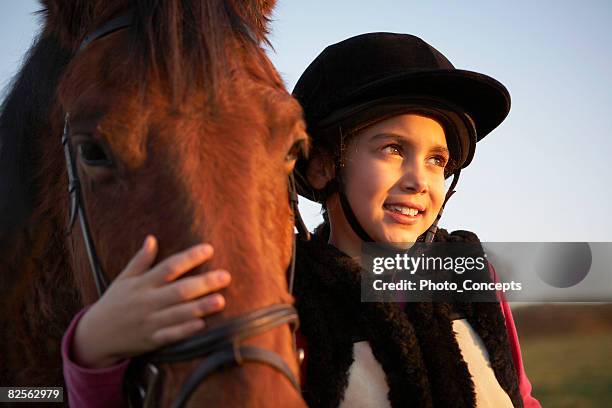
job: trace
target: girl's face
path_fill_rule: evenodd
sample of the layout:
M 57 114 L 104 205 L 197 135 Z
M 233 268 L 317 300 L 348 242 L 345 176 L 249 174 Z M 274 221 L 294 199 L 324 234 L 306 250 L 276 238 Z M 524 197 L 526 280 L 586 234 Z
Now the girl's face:
M 417 114 L 402 114 L 382 121 L 357 133 L 350 141 L 345 154 L 345 163 L 342 173 L 346 194 L 355 214 L 365 231 L 377 242 L 392 244 L 413 243 L 434 221 L 443 203 L 445 194 L 444 181 L 444 168 L 450 158 L 443 127 L 436 120 Z M 356 237 L 354 233 L 345 236 Z M 347 224 L 344 218 L 341 223 Z

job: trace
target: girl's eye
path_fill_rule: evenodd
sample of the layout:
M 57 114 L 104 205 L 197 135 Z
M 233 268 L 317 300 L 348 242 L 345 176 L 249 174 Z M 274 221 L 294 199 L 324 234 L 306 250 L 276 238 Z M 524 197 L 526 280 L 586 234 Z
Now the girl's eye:
M 397 144 L 390 144 L 383 147 L 382 151 L 389 154 L 402 156 L 402 153 L 401 146 Z
M 435 156 L 430 158 L 430 160 L 432 160 L 434 165 L 441 167 L 445 167 L 447 163 L 447 159 L 443 156 Z

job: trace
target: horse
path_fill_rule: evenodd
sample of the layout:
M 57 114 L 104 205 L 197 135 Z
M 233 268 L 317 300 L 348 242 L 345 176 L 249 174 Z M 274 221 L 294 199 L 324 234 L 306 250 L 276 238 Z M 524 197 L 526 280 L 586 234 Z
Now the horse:
M 294 241 L 295 196 L 288 193 L 288 181 L 298 154 L 307 154 L 308 142 L 300 106 L 291 96 L 264 52 L 274 0 L 41 0 L 42 28 L 3 102 L 0 117 L 0 210 L 0 287 L 3 335 L 0 341 L 0 384 L 15 386 L 62 386 L 60 340 L 75 312 L 98 300 L 100 283 L 90 269 L 99 267 L 109 281 L 123 269 L 148 233 L 156 236 L 159 243 L 159 260 L 199 242 L 209 242 L 216 248 L 213 259 L 188 275 L 222 267 L 232 273 L 232 284 L 221 292 L 228 300 L 224 311 L 206 318 L 209 332 L 272 306 L 293 304 L 286 273 L 291 264 Z M 288 376 L 260 362 L 223 365 L 202 377 L 199 386 L 190 391 L 190 406 L 306 406 Z M 243 345 L 279 356 L 293 376 L 299 376 L 299 365 L 289 323 L 282 322 L 240 340 Z M 162 407 L 171 404 L 188 377 L 208 358 L 198 355 L 186 361 L 162 361 L 157 365 L 163 373 L 155 398 Z M 73 222 L 79 212 L 81 223 Z

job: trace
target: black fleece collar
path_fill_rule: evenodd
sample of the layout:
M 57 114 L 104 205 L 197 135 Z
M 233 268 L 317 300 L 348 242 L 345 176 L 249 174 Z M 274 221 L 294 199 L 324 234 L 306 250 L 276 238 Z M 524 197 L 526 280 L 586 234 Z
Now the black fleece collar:
M 388 396 L 392 407 L 475 407 L 474 385 L 453 333 L 451 317 L 454 311 L 464 314 L 487 348 L 492 366 L 497 379 L 516 407 L 522 407 L 517 378 L 509 346 L 503 317 L 498 303 L 451 304 L 447 303 L 408 303 L 405 312 L 395 303 L 360 302 L 360 266 L 345 254 L 315 236 L 310 242 L 298 242 L 295 288 L 296 304 L 301 319 L 301 330 L 307 340 L 308 350 L 304 397 L 310 407 L 338 407 L 348 384 L 349 369 L 353 361 L 353 343 L 362 340 L 369 341 L 373 353 L 385 372 L 390 390 Z M 436 241 L 479 241 L 475 235 L 466 231 L 457 231 L 451 234 L 441 228 L 436 236 Z

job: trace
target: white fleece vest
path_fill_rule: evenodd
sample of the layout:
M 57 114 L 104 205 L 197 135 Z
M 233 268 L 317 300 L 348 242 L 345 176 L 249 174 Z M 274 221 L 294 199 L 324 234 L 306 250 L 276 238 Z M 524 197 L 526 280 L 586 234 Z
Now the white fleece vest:
M 466 319 L 452 320 L 453 330 L 464 360 L 466 362 L 475 387 L 476 397 L 476 407 L 481 408 L 512 408 L 513 406 L 510 399 L 498 382 L 490 363 L 488 353 L 481 339 L 471 326 Z M 354 361 L 350 368 L 349 375 L 349 382 L 343 398 L 340 404 L 340 408 L 391 408 L 387 395 L 389 388 L 387 384 L 385 373 L 373 354 L 368 341 L 354 342 L 353 349 Z

